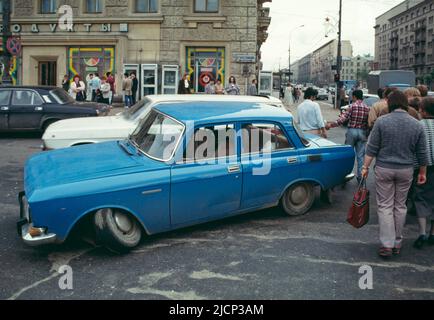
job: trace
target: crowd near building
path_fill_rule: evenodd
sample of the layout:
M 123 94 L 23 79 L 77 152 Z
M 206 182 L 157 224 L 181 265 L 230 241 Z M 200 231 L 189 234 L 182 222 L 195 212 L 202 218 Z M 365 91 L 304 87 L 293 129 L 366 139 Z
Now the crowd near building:
M 431 0 L 406 0 L 377 18 L 375 28 L 375 68 L 381 70 L 394 70 L 398 69 L 411 70 L 415 72 L 419 82 L 423 82 L 427 84 L 433 83 L 434 73 L 434 2 Z
M 247 86 L 258 74 L 260 68 L 261 46 L 267 38 L 267 30 L 270 23 L 269 8 L 263 6 L 268 0 L 95 0 L 12 0 L 11 27 L 12 34 L 20 39 L 22 46 L 21 52 L 14 60 L 12 71 L 14 83 L 26 85 L 60 85 L 65 74 L 71 79 L 78 74 L 84 79 L 89 73 L 105 74 L 109 72 L 115 75 L 117 87 L 121 84 L 123 72 L 135 73 L 140 81 L 139 96 L 160 93 L 175 93 L 181 75 L 185 73 L 189 75 L 193 85 L 193 92 L 204 92 L 206 85 L 212 80 L 221 80 L 224 85 L 231 76 L 235 76 L 243 94 L 246 92 Z M 67 30 L 62 30 L 59 19 L 62 15 L 58 9 L 65 4 L 73 8 L 73 26 Z

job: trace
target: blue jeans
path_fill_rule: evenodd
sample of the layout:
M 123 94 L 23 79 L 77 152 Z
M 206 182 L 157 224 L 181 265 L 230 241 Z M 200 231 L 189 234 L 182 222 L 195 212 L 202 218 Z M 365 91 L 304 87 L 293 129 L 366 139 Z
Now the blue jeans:
M 125 95 L 125 107 L 129 107 L 132 106 L 132 96 Z
M 364 161 L 366 149 L 367 139 L 367 131 L 362 129 L 349 128 L 346 134 L 346 139 L 345 144 L 350 145 L 355 149 L 356 156 L 357 162 L 357 179 L 361 179 L 361 174 L 362 168 Z

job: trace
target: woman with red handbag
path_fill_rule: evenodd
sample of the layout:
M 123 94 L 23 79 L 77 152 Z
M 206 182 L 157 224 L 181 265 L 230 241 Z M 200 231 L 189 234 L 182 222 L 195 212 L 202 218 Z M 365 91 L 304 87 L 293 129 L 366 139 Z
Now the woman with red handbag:
M 426 183 L 426 171 L 428 163 L 427 143 L 424 129 L 421 123 L 408 114 L 408 98 L 400 91 L 394 91 L 387 98 L 388 102 L 389 114 L 379 118 L 375 123 L 368 142 L 362 174 L 363 178 L 367 178 L 369 174 L 369 168 L 374 158 L 376 158 L 375 174 L 376 182 L 376 190 L 380 231 L 380 240 L 382 245 L 379 251 L 380 257 L 389 257 L 400 254 L 403 240 L 403 230 L 405 223 L 407 211 L 406 202 L 409 190 L 413 181 L 414 159 L 415 155 L 420 167 L 417 179 L 418 186 Z

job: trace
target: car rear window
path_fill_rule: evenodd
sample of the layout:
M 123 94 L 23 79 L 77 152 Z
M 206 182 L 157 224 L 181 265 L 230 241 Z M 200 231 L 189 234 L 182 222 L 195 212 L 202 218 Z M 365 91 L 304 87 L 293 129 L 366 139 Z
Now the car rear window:
M 64 89 L 58 88 L 51 91 L 50 90 L 50 95 L 55 99 L 57 103 L 62 104 L 70 103 L 75 101 Z

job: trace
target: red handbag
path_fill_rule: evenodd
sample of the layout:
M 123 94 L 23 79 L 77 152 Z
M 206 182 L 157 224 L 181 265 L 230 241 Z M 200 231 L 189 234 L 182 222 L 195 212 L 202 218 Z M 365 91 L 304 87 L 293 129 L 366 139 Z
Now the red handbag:
M 357 190 L 354 196 L 351 208 L 350 208 L 348 213 L 347 222 L 357 229 L 361 228 L 366 225 L 369 221 L 370 214 L 370 210 L 369 199 L 370 193 L 366 186 L 366 180 L 367 179 L 363 178 L 359 185 Z

